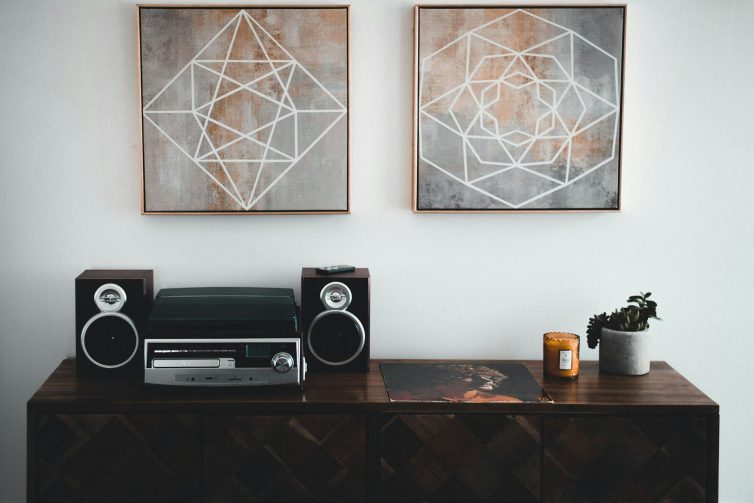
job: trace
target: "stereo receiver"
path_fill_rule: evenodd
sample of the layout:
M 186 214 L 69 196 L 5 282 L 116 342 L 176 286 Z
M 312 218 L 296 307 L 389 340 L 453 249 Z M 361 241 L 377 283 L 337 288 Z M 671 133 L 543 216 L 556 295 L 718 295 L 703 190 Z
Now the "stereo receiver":
M 299 320 L 292 290 L 275 288 L 181 288 L 161 290 L 155 299 L 149 322 L 144 348 L 145 384 L 183 386 L 269 386 L 287 385 L 302 387 L 307 367 L 302 352 Z

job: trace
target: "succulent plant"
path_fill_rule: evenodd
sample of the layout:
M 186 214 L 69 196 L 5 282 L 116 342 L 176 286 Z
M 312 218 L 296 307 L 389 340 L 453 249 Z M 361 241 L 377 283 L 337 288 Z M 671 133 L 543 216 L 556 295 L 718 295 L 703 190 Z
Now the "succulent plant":
M 648 319 L 658 319 L 656 309 L 658 304 L 654 301 L 649 299 L 651 292 L 630 296 L 627 301 L 629 305 L 614 311 L 609 316 L 606 312 L 595 315 L 589 319 L 587 330 L 587 343 L 590 348 L 596 348 L 599 342 L 601 335 L 602 328 L 606 328 L 614 330 L 631 332 L 636 331 L 643 331 L 649 327 Z

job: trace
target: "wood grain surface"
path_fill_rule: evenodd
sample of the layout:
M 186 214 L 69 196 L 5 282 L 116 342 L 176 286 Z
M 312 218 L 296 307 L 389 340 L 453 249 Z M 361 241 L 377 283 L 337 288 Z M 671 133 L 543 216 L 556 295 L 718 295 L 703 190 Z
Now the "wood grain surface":
M 386 417 L 381 428 L 380 477 L 380 501 L 397 502 L 415 502 L 420 501 L 443 502 L 465 501 L 486 502 L 512 501 L 519 502 L 534 502 L 540 500 L 541 442 L 541 419 L 535 416 L 511 416 L 499 414 L 401 414 Z
M 39 417 L 37 435 L 39 448 L 36 455 L 38 483 L 27 497 L 31 501 L 57 502 L 102 501 L 115 502 L 154 501 L 176 501 L 201 502 L 201 418 L 196 415 L 136 414 L 44 414 Z
M 653 362 L 650 374 L 637 377 L 601 375 L 596 362 L 582 361 L 579 379 L 572 381 L 543 378 L 541 361 L 522 361 L 553 399 L 555 403 L 517 403 L 389 402 L 377 359 L 366 374 L 311 373 L 303 389 L 253 389 L 237 390 L 146 387 L 139 375 L 76 375 L 74 359 L 64 360 L 28 402 L 27 496 L 29 501 L 102 501 L 106 494 L 109 501 L 404 501 L 568 501 L 601 502 L 717 501 L 719 468 L 719 406 L 665 362 Z
M 707 438 L 707 417 L 664 416 L 614 417 L 586 416 L 582 417 L 549 417 L 544 419 L 543 501 L 550 502 L 660 502 L 678 501 L 686 503 L 701 502 L 716 496 L 716 491 L 707 490 L 708 479 Z
M 223 503 L 253 501 L 265 502 L 332 501 L 357 502 L 365 500 L 365 421 L 363 415 L 324 414 L 319 415 L 267 416 L 238 416 L 212 415 L 205 418 L 204 449 L 204 501 Z
M 617 376 L 600 374 L 595 361 L 582 361 L 579 379 L 572 381 L 544 378 L 541 361 L 523 361 L 537 380 L 552 397 L 555 403 L 436 403 L 390 402 L 379 367 L 380 360 L 371 360 L 368 373 L 341 374 L 329 373 L 308 374 L 303 391 L 292 389 L 253 389 L 235 390 L 144 387 L 140 376 L 76 376 L 74 359 L 63 361 L 29 401 L 30 409 L 85 412 L 92 409 L 98 412 L 130 410 L 200 411 L 265 410 L 330 411 L 334 405 L 344 410 L 394 412 L 435 412 L 482 411 L 508 413 L 624 413 L 661 412 L 698 414 L 719 412 L 719 406 L 665 362 L 652 362 L 650 373 L 644 376 Z

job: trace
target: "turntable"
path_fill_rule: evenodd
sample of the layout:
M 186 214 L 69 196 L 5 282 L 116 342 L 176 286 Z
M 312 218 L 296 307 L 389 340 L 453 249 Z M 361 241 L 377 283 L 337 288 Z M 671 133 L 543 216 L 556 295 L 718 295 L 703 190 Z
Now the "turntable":
M 179 386 L 230 386 L 234 387 L 287 386 L 302 386 L 305 377 L 306 365 L 302 354 L 299 318 L 292 289 L 237 287 L 218 287 L 214 288 L 181 288 L 163 289 L 157 295 L 148 323 L 147 336 L 144 347 L 145 384 Z

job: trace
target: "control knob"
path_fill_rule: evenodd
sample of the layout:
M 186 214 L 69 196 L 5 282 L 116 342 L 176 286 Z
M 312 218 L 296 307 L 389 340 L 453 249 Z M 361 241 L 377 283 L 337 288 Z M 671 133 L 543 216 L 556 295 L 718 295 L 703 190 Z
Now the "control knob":
M 277 372 L 281 373 L 285 373 L 289 371 L 293 368 L 294 364 L 294 360 L 292 356 L 285 352 L 281 352 L 274 355 L 271 360 L 272 368 Z

